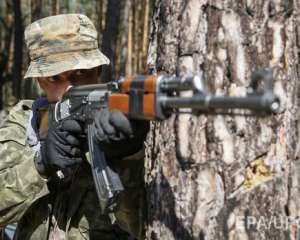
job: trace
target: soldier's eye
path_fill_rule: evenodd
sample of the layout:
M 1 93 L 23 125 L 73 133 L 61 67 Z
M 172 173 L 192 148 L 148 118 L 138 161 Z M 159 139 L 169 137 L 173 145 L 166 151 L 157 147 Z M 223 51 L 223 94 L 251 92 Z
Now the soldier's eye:
M 59 80 L 59 77 L 57 76 L 52 76 L 54 77 L 49 77 L 48 80 L 50 82 L 55 82 Z

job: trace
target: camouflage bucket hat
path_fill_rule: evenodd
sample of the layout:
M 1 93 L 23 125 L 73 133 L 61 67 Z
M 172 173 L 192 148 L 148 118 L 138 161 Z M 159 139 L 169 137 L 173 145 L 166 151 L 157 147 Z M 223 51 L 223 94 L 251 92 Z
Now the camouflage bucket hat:
M 35 77 L 47 77 L 56 75 L 66 71 L 78 69 L 88 69 L 105 64 L 109 64 L 109 59 L 98 49 L 97 32 L 93 24 L 89 18 L 84 15 L 78 14 L 62 14 L 41 19 L 28 26 L 25 30 L 25 39 L 31 61 L 30 65 L 26 73 L 24 78 Z

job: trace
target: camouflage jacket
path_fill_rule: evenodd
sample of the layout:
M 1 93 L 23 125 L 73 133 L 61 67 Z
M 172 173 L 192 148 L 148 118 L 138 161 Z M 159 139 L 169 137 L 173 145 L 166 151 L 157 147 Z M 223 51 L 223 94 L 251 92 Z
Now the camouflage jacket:
M 143 169 L 143 153 L 140 152 L 121 160 L 110 160 L 111 164 L 119 174 L 125 187 L 125 192 L 121 198 L 121 205 L 119 211 L 115 213 L 116 224 L 112 224 L 108 216 L 100 214 L 97 210 L 98 202 L 91 173 L 89 166 L 81 166 L 75 172 L 71 185 L 66 188 L 44 180 L 37 172 L 34 165 L 34 151 L 26 143 L 26 129 L 30 118 L 32 101 L 22 101 L 11 110 L 5 123 L 0 128 L 0 226 L 15 222 L 19 222 L 15 238 L 25 240 L 29 239 L 36 240 L 53 239 L 57 240 L 66 239 L 99 239 L 104 240 L 109 239 L 128 239 L 123 230 L 127 231 L 133 236 L 139 239 L 143 239 L 144 192 L 142 179 Z

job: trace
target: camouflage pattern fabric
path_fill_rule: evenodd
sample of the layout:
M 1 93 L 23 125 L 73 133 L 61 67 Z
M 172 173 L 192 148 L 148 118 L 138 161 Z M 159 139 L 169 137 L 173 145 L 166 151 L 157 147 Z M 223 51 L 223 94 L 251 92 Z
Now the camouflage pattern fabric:
M 29 112 L 22 109 L 30 109 L 31 102 L 27 101 L 17 105 L 11 112 L 6 121 L 0 129 L 0 211 L 0 226 L 18 221 L 19 219 L 36 199 L 38 199 L 49 193 L 46 184 L 36 171 L 33 161 L 33 154 L 30 148 L 25 145 L 25 134 L 26 130 L 24 126 L 26 125 Z M 18 176 L 22 176 L 22 178 L 18 178 Z
M 15 222 L 19 222 L 15 239 L 28 240 L 64 239 L 75 240 L 87 239 L 94 240 L 128 240 L 128 232 L 138 239 L 144 239 L 143 231 L 144 205 L 143 172 L 143 151 L 139 152 L 124 159 L 113 159 L 109 160 L 111 164 L 119 174 L 125 187 L 125 192 L 122 196 L 120 210 L 115 214 L 116 224 L 111 224 L 110 217 L 101 214 L 96 210 L 99 205 L 89 164 L 87 162 L 75 170 L 71 184 L 67 187 L 51 180 L 47 182 L 39 176 L 33 164 L 34 152 L 25 144 L 26 134 L 26 128 L 31 111 L 31 101 L 22 101 L 12 109 L 5 124 L 0 129 L 0 226 Z
M 44 77 L 53 76 L 66 71 L 77 69 L 88 69 L 105 64 L 109 64 L 109 60 L 98 48 L 97 32 L 93 24 L 89 18 L 81 14 L 64 14 L 47 17 L 34 22 L 25 29 L 25 38 L 31 61 L 30 65 L 24 78 L 35 77 Z

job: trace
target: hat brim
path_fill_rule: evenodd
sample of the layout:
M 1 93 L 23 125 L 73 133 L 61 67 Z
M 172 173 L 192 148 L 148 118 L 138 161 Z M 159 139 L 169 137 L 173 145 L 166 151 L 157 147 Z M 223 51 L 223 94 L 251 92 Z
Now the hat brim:
M 92 49 L 94 50 L 89 50 L 77 52 L 69 52 L 57 54 L 41 57 L 36 60 L 32 60 L 24 77 L 24 78 L 37 77 L 47 77 L 54 76 L 67 71 L 78 69 L 90 69 L 98 66 L 103 65 L 109 64 L 109 59 L 102 53 L 97 49 Z

